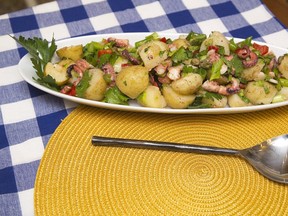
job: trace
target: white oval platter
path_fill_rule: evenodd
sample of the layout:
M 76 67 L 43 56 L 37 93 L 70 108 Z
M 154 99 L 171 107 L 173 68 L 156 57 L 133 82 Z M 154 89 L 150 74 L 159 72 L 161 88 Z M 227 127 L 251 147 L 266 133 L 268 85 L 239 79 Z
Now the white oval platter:
M 29 53 L 27 54 L 19 61 L 19 71 L 21 75 L 26 82 L 39 89 L 49 94 L 74 102 L 87 105 L 101 108 L 125 111 L 142 112 L 169 114 L 225 114 L 240 113 L 264 110 L 288 105 L 288 101 L 276 103 L 265 105 L 259 105 L 243 107 L 238 107 L 232 108 L 228 107 L 222 108 L 189 109 L 182 109 L 160 108 L 153 108 L 143 107 L 139 105 L 134 101 L 131 101 L 129 105 L 122 105 L 112 104 L 75 97 L 60 93 L 61 92 L 54 91 L 37 83 L 33 78 L 37 78 L 37 76 L 31 62 Z M 125 39 L 129 39 L 130 44 L 134 45 L 135 42 L 143 39 L 153 33 L 149 32 L 150 33 L 127 33 L 111 34 L 107 34 L 84 36 L 66 39 L 56 42 L 58 48 L 73 45 L 82 44 L 84 45 L 92 41 L 100 41 L 104 38 L 112 37 L 116 38 Z M 277 47 L 272 45 L 266 44 L 270 49 L 274 52 L 277 57 L 286 53 L 288 53 L 288 50 L 283 48 Z M 168 38 L 175 39 L 184 34 L 179 34 L 159 33 L 159 36 Z M 235 38 L 235 42 L 244 40 L 243 39 L 239 39 Z M 266 43 L 256 42 L 260 44 L 264 44 Z

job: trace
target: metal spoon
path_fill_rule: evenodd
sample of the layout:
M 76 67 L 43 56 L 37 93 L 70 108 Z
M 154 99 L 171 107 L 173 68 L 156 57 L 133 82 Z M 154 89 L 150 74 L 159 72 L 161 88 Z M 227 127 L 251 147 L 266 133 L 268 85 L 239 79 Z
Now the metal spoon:
M 213 147 L 188 144 L 174 143 L 170 143 L 154 141 L 137 140 L 129 139 L 123 139 L 107 137 L 93 136 L 92 139 L 92 144 L 96 146 L 98 145 L 103 146 L 110 146 L 121 147 L 153 149 L 161 150 L 176 151 L 193 153 L 205 153 L 227 155 L 231 155 L 240 156 L 245 159 L 260 173 L 269 179 L 277 182 L 282 183 L 288 184 L 288 133 L 280 136 L 269 139 L 261 143 L 250 148 L 245 149 L 241 150 L 234 149 Z

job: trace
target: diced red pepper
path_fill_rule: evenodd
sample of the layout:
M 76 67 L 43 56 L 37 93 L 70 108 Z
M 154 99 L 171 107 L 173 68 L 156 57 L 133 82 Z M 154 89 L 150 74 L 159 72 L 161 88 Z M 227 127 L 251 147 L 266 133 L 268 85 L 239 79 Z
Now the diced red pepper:
M 112 54 L 113 51 L 110 49 L 102 49 L 104 50 L 99 50 L 98 53 L 98 57 L 102 56 L 104 54 Z
M 123 68 L 131 65 L 127 63 L 123 64 L 121 64 L 122 69 Z
M 253 43 L 253 48 L 259 51 L 261 55 L 264 55 L 268 53 L 269 49 L 269 47 L 265 45 L 261 45 L 256 43 Z
M 76 94 L 76 87 L 74 84 L 71 88 L 71 89 L 67 94 L 71 96 L 75 96 Z
M 166 37 L 163 37 L 159 40 L 162 42 L 166 43 L 167 41 Z
M 219 47 L 213 45 L 209 45 L 211 46 L 208 46 L 208 51 L 213 50 L 215 50 L 216 54 L 218 52 L 219 48 Z

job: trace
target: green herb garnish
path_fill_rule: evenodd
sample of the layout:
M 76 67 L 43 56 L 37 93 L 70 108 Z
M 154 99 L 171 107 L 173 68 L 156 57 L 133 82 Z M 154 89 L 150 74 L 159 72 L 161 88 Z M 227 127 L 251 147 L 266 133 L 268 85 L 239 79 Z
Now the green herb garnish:
M 224 63 L 222 59 L 220 58 L 219 60 L 213 63 L 211 71 L 211 75 L 210 80 L 212 80 L 220 78 L 221 74 L 220 72 L 222 67 Z
M 212 92 L 206 92 L 205 95 L 206 98 L 211 99 L 221 100 L 223 97 L 222 95 Z
M 76 87 L 76 96 L 83 98 L 85 95 L 86 90 L 87 90 L 90 85 L 90 81 L 92 77 L 89 73 L 89 71 L 85 71 L 83 74 L 83 76 L 81 80 Z
M 181 47 L 177 50 L 174 53 L 171 57 L 172 61 L 176 63 L 179 63 L 188 59 L 190 59 L 188 58 L 192 56 L 188 55 L 192 53 L 187 52 L 187 51 L 183 46 Z
M 159 35 L 155 32 L 153 33 L 152 34 L 145 37 L 145 39 L 135 42 L 135 47 L 136 49 L 142 45 L 150 41 L 154 40 L 159 39 Z
M 31 61 L 33 65 L 33 67 L 36 71 L 37 76 L 38 75 L 39 79 L 35 79 L 41 84 L 42 83 L 47 83 L 47 87 L 52 86 L 56 86 L 55 81 L 51 76 L 45 76 L 44 73 L 44 69 L 47 63 L 50 62 L 57 48 L 57 46 L 55 43 L 54 35 L 52 38 L 51 43 L 50 43 L 45 39 L 40 38 L 36 37 L 26 39 L 25 37 L 21 36 L 18 38 L 15 37 L 10 35 L 14 40 L 25 48 L 31 56 Z
M 104 98 L 103 102 L 115 104 L 128 105 L 129 97 L 124 94 L 115 86 L 113 87 L 108 89 L 105 94 L 105 98 Z
M 234 54 L 232 59 L 230 61 L 224 58 L 221 59 L 224 61 L 224 62 L 228 67 L 230 71 L 231 72 L 235 72 L 235 77 L 240 77 L 242 72 L 243 72 L 244 68 L 242 62 L 237 55 Z
M 200 48 L 200 46 L 205 39 L 207 38 L 206 34 L 200 34 L 193 32 L 191 32 L 187 35 L 186 40 L 188 40 L 190 44 L 190 45 L 195 46 L 199 46 Z
M 197 109 L 210 108 L 210 105 L 208 104 L 203 104 L 202 102 L 203 96 L 196 96 L 196 97 L 193 103 L 188 106 L 188 109 Z

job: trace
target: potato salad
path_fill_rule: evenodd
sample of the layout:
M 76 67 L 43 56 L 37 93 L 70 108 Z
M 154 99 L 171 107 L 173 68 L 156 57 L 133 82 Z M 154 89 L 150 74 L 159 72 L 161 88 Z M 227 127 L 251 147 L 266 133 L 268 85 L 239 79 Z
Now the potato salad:
M 32 62 L 38 76 L 35 80 L 41 84 L 56 91 L 72 96 L 109 103 L 127 105 L 133 100 L 143 107 L 182 109 L 240 107 L 275 103 L 288 100 L 288 54 L 276 57 L 267 45 L 253 42 L 251 37 L 236 42 L 232 39 L 227 39 L 222 33 L 215 31 L 208 35 L 191 32 L 176 39 L 161 37 L 155 32 L 132 45 L 129 40 L 110 37 L 104 38 L 100 41 L 92 41 L 86 44 L 80 44 L 63 47 L 58 50 L 54 40 L 49 44 L 38 39 L 13 38 L 26 48 L 32 56 Z M 38 48 L 45 47 L 49 51 L 49 55 Z M 55 63 L 50 59 L 56 54 L 58 59 Z M 46 59 L 39 59 L 36 54 L 44 55 Z

